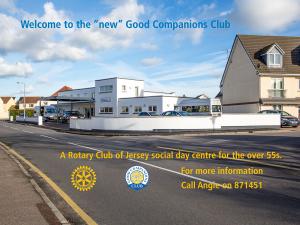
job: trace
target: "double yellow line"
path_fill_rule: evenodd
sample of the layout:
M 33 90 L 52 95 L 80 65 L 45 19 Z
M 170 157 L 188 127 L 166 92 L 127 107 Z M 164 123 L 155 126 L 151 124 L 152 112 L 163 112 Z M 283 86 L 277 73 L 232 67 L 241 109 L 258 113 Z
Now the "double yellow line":
M 39 169 L 26 159 L 15 151 L 6 145 L 4 143 L 0 142 L 0 146 L 1 146 L 8 151 L 8 152 L 16 157 L 31 168 L 34 172 L 44 179 L 67 203 L 81 218 L 83 220 L 89 225 L 97 225 L 97 223 L 72 200 L 70 196 L 63 191 L 57 184 Z

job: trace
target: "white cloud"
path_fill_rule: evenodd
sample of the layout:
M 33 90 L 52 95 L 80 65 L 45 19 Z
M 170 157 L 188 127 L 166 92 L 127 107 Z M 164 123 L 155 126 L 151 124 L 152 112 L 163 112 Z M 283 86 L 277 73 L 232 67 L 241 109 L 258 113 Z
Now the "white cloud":
M 181 29 L 177 31 L 174 37 L 175 37 L 175 41 L 180 42 L 178 41 L 183 41 L 187 39 L 191 41 L 193 43 L 191 44 L 196 44 L 200 43 L 201 39 L 203 35 L 204 29 L 199 28 L 191 29 L 185 28 L 187 29 Z M 194 18 L 190 18 L 192 19 L 181 19 L 177 21 L 179 22 L 183 22 L 190 21 L 194 22 L 198 21 Z
M 17 9 L 15 6 L 15 0 L 1 0 L 0 3 L 0 8 L 2 8 L 14 13 L 15 11 L 16 13 Z
M 156 57 L 152 57 L 148 58 L 145 58 L 141 60 L 142 65 L 147 66 L 155 66 L 160 64 L 164 61 L 160 58 Z
M 199 63 L 188 63 L 178 64 L 170 69 L 162 70 L 159 72 L 154 74 L 153 78 L 154 78 L 158 81 L 173 81 L 182 79 L 193 78 L 208 78 L 206 79 L 214 78 L 218 78 L 222 75 L 226 61 L 227 56 L 223 51 L 223 54 L 218 54 L 213 58 L 209 60 L 203 61 Z
M 137 29 L 133 30 L 130 30 L 121 25 L 118 29 L 111 29 L 105 30 L 97 28 L 93 28 L 89 30 L 75 30 L 69 37 L 69 41 L 78 45 L 79 46 L 84 45 L 89 48 L 93 50 L 105 49 L 121 47 L 129 47 L 133 41 L 141 31 Z M 100 18 L 99 21 L 109 21 L 113 22 L 117 21 L 121 19 L 124 23 L 127 20 L 138 20 L 144 12 L 144 5 L 138 4 L 137 0 L 126 0 L 128 1 L 123 1 L 118 4 L 113 4 L 113 8 L 111 12 L 107 15 Z
M 24 77 L 27 75 L 31 74 L 33 71 L 33 70 L 30 64 L 26 63 L 18 62 L 14 64 L 10 64 L 6 62 L 3 58 L 0 58 L 0 78 L 7 77 Z
M 234 14 L 237 20 L 244 23 L 251 28 L 260 32 L 271 32 L 284 30 L 290 25 L 295 22 L 300 20 L 300 0 L 239 0 L 235 0 L 236 10 Z
M 158 46 L 156 44 L 150 43 L 142 43 L 140 46 L 142 49 L 149 50 L 153 51 L 158 49 Z
M 72 60 L 81 60 L 87 58 L 89 50 L 97 50 L 122 47 L 128 47 L 136 37 L 140 30 L 130 30 L 123 28 L 112 30 L 102 30 L 98 28 L 92 28 L 87 30 L 75 29 L 64 29 L 64 28 L 53 30 L 47 29 L 21 29 L 20 22 L 16 17 L 10 16 L 0 13 L 0 28 L 1 32 L 0 39 L 0 53 L 19 52 L 24 53 L 29 58 L 35 61 Z M 144 13 L 144 9 L 143 5 L 137 3 L 137 0 L 128 0 L 114 6 L 110 13 L 99 19 L 105 21 L 115 21 L 121 19 L 125 20 L 130 19 L 135 20 L 139 19 L 140 15 Z M 62 23 L 66 20 L 71 20 L 63 10 L 56 10 L 52 2 L 48 2 L 44 4 L 44 15 L 40 16 L 22 11 L 22 19 L 36 19 L 39 21 L 58 21 Z
M 0 52 L 4 53 L 13 52 L 19 52 L 24 53 L 30 58 L 37 61 L 54 60 L 77 60 L 82 59 L 87 57 L 86 51 L 82 48 L 77 47 L 63 41 L 55 41 L 54 36 L 59 34 L 59 31 L 62 34 L 67 33 L 67 31 L 63 29 L 58 31 L 37 29 L 38 30 L 28 30 L 22 29 L 20 25 L 20 21 L 14 17 L 10 16 L 0 13 L 0 28 L 1 32 L 0 39 Z M 46 3 L 44 6 L 45 13 L 42 17 L 38 18 L 37 16 L 30 14 L 25 15 L 26 19 L 36 19 L 42 21 L 63 21 L 67 18 L 63 11 L 56 11 L 52 3 Z

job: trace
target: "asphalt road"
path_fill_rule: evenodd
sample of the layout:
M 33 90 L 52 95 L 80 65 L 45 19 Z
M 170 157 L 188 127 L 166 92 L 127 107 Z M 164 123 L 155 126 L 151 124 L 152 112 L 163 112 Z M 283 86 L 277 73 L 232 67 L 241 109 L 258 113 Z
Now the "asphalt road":
M 189 135 L 155 136 L 140 136 L 106 137 L 68 134 L 30 126 L 0 122 L 0 140 L 10 146 L 38 167 L 53 180 L 87 213 L 99 224 L 116 225 L 151 225 L 190 225 L 245 225 L 269 225 L 300 224 L 300 155 L 300 129 L 290 129 L 279 132 L 265 132 L 250 134 Z M 175 149 L 179 148 L 202 152 L 209 151 L 220 151 L 261 152 L 272 151 L 279 152 L 283 158 L 275 160 L 258 160 L 270 166 L 247 161 L 221 160 L 150 160 L 146 161 L 118 160 L 106 160 L 58 159 L 62 151 L 94 152 L 98 150 L 104 150 L 138 152 L 161 152 L 171 148 Z M 225 183 L 238 181 L 263 181 L 263 190 L 236 190 L 222 189 L 210 191 L 206 190 L 185 190 L 180 187 L 181 181 L 199 181 L 199 179 L 219 183 Z M 226 167 L 242 168 L 255 167 L 264 169 L 264 175 L 196 175 L 192 178 L 179 174 L 181 167 L 198 168 Z M 89 165 L 94 169 L 97 175 L 97 183 L 91 191 L 85 192 L 80 192 L 74 189 L 70 181 L 70 174 L 78 165 Z M 148 186 L 137 192 L 129 189 L 125 180 L 125 173 L 133 165 L 141 165 L 148 171 L 150 178 Z

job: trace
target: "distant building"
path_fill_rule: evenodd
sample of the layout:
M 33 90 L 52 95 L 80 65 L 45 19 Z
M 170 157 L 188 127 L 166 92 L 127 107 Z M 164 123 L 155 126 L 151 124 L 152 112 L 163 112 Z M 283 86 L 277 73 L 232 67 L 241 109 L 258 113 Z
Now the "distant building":
M 17 103 L 18 106 L 20 110 L 24 110 L 24 105 L 26 109 L 33 109 L 37 106 L 47 106 L 52 104 L 56 104 L 56 101 L 53 101 L 43 100 L 43 98 L 38 96 L 29 96 L 25 97 L 25 105 L 24 104 L 24 97 L 20 97 Z
M 216 96 L 222 100 L 223 110 L 226 113 L 256 113 L 261 110 L 274 109 L 283 110 L 293 115 L 298 117 L 300 112 L 300 37 L 274 36 L 237 35 L 234 41 L 233 45 L 220 85 L 220 93 Z
M 78 111 L 87 117 L 90 115 L 95 116 L 135 116 L 142 112 L 150 112 L 159 115 L 163 112 L 171 110 L 182 110 L 197 114 L 211 114 L 213 110 L 220 110 L 220 99 L 209 99 L 206 95 L 201 95 L 196 98 L 175 96 L 174 92 L 157 92 L 144 90 L 144 81 L 140 80 L 114 77 L 114 78 L 103 79 L 95 81 L 95 87 L 76 89 L 59 92 L 56 99 L 59 101 L 59 108 L 63 108 L 64 111 L 72 110 L 74 111 Z M 213 107 L 212 104 L 217 104 L 219 107 Z M 184 106 L 180 103 L 184 101 Z
M 16 104 L 15 99 L 15 97 L 5 96 L 4 97 L 0 97 L 0 119 L 8 119 L 9 117 L 9 110 L 11 107 L 12 106 Z

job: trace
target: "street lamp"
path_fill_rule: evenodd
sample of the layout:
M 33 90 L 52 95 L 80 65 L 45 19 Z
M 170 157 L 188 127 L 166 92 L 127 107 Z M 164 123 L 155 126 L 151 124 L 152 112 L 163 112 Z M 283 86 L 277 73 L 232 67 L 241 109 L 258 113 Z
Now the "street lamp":
M 23 84 L 24 88 L 24 92 L 23 103 L 24 113 L 23 118 L 24 116 L 24 122 L 26 119 L 26 103 L 25 96 L 26 98 L 25 94 L 26 84 L 23 82 L 17 82 L 17 84 Z

